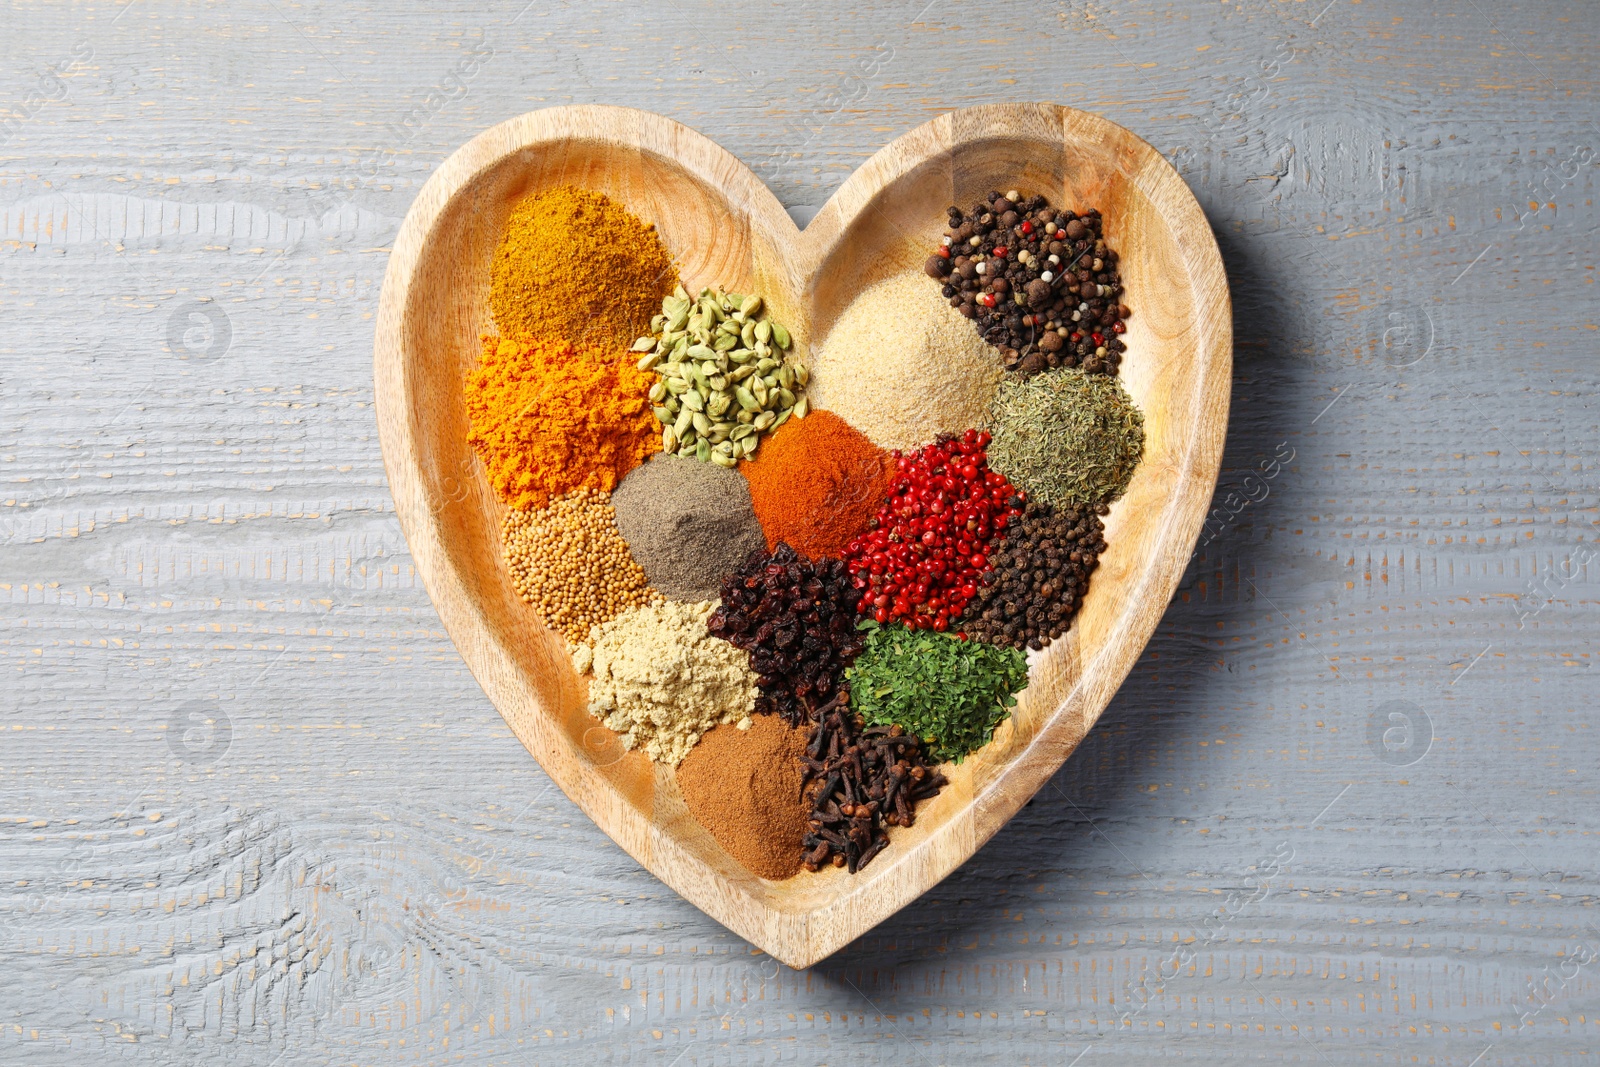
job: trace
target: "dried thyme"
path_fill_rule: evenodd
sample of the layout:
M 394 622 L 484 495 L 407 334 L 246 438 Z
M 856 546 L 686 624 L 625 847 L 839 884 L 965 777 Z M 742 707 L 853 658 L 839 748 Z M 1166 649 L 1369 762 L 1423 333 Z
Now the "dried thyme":
M 989 464 L 1032 498 L 1062 508 L 1108 504 L 1124 492 L 1141 457 L 1145 440 L 1143 416 L 1116 378 L 1060 368 L 1023 380 L 1004 381 L 989 412 L 994 436 L 988 452 Z

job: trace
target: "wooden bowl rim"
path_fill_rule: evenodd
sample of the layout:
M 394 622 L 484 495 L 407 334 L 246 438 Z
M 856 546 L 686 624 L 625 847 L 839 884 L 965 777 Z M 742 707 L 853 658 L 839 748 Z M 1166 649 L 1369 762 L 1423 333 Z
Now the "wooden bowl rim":
M 604 831 L 652 873 L 719 922 L 792 967 L 806 967 L 838 950 L 927 891 L 978 851 L 1054 774 L 1113 697 L 1158 624 L 1190 558 L 1220 467 L 1231 387 L 1232 307 L 1221 256 L 1204 213 L 1180 175 L 1150 144 L 1106 118 L 1051 103 L 993 104 L 947 112 L 889 142 L 850 176 L 803 230 L 798 230 L 770 189 L 745 164 L 696 130 L 653 112 L 606 105 L 572 105 L 529 112 L 489 128 L 455 151 L 429 178 L 400 226 L 385 274 L 375 332 L 375 406 L 385 466 L 401 526 L 425 586 L 457 648 L 479 650 L 464 660 L 499 711 L 528 700 L 543 713 L 530 716 L 534 740 L 522 740 L 564 792 Z M 881 190 L 929 159 L 975 141 L 1026 135 L 1042 126 L 1058 128 L 1069 151 L 1075 139 L 1114 147 L 1124 175 L 1159 209 L 1188 272 L 1196 337 L 1193 400 L 1207 410 L 1192 419 L 1175 485 L 1155 535 L 1156 551 L 1139 565 L 1137 578 L 1101 647 L 1031 742 L 959 812 L 892 864 L 876 863 L 841 885 L 833 898 L 804 914 L 785 913 L 730 887 L 727 880 L 669 834 L 657 832 L 647 817 L 588 789 L 584 774 L 568 782 L 565 764 L 547 765 L 539 754 L 565 742 L 537 694 L 528 692 L 515 659 L 449 563 L 437 515 L 430 505 L 409 414 L 414 399 L 408 379 L 404 326 L 413 284 L 429 240 L 454 197 L 514 153 L 570 140 L 602 143 L 661 155 L 745 210 L 757 235 L 793 252 L 784 261 L 795 296 L 809 300 L 811 278 L 836 240 Z

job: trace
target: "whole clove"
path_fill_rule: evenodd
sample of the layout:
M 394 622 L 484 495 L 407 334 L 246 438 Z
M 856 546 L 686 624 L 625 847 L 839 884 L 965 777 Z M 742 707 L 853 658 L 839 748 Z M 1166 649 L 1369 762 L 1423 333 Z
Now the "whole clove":
M 813 872 L 830 863 L 856 873 L 889 845 L 887 826 L 913 826 L 917 802 L 936 796 L 947 779 L 927 760 L 921 741 L 896 725 L 867 727 L 849 711 L 847 685 L 811 714 L 814 732 L 807 756 L 803 758 L 802 793 L 810 798 L 809 830 L 802 843 L 804 867 Z

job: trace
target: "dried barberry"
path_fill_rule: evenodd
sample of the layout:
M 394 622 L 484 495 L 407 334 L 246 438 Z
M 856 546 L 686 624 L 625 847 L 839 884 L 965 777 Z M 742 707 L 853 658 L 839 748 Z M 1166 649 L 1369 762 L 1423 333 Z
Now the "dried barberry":
M 760 692 L 754 710 L 780 714 L 793 726 L 807 723 L 812 709 L 831 700 L 837 689 L 844 670 L 861 650 L 863 644 L 855 628 L 857 599 L 843 561 L 830 558 L 809 560 L 781 541 L 771 554 L 753 552 L 739 570 L 722 582 L 721 604 L 706 622 L 709 632 L 749 652 L 751 668 L 758 675 Z

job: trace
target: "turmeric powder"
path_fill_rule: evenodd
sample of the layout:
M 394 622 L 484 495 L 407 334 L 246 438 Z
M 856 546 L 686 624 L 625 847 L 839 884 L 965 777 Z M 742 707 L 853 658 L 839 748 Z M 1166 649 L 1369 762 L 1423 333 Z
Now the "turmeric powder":
M 672 292 L 679 280 L 670 255 L 651 224 L 646 224 L 602 194 L 568 185 L 540 192 L 519 202 L 508 219 L 491 267 L 490 306 L 500 334 L 517 338 L 556 338 L 624 350 L 646 331 L 664 296 Z
M 502 501 L 515 509 L 543 508 L 552 496 L 587 488 L 610 492 L 621 478 L 662 446 L 647 396 L 652 379 L 621 352 L 610 352 L 561 340 L 496 338 L 485 332 L 482 356 L 466 377 L 465 397 L 470 423 L 468 440 L 487 468 L 489 479 Z

